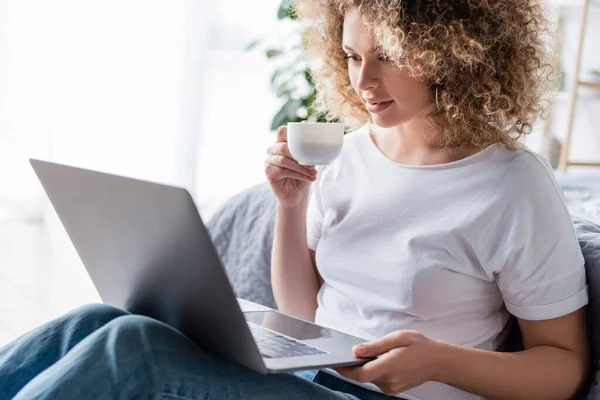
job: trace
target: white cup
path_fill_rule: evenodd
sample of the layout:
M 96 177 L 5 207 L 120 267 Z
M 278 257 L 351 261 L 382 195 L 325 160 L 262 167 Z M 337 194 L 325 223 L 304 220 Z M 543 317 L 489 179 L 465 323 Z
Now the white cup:
M 298 163 L 302 165 L 324 165 L 329 164 L 335 160 L 340 153 L 342 148 L 344 136 L 344 125 L 341 123 L 321 123 L 313 122 L 293 123 L 289 122 L 287 126 L 287 140 L 289 149 L 291 154 Z

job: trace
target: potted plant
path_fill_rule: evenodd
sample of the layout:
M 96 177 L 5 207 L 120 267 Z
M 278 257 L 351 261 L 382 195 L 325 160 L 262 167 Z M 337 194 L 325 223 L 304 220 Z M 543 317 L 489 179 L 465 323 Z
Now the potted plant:
M 265 56 L 274 62 L 275 68 L 271 76 L 271 89 L 282 101 L 282 105 L 273 117 L 270 130 L 275 130 L 280 126 L 285 125 L 289 122 L 299 122 L 305 120 L 320 122 L 326 122 L 324 116 L 317 113 L 312 107 L 316 97 L 315 89 L 306 60 L 303 58 L 300 32 L 290 0 L 282 0 L 277 14 L 278 20 L 291 22 L 295 24 L 295 34 L 288 38 L 287 42 L 282 41 L 278 47 L 270 47 L 263 49 Z M 262 45 L 264 41 L 260 39 L 248 44 L 247 49 L 252 50 Z

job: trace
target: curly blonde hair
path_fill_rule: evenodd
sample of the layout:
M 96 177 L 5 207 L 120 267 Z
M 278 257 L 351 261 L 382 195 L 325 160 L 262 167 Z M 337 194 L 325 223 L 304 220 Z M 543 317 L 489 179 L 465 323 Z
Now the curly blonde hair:
M 369 113 L 352 87 L 348 75 L 348 66 L 342 46 L 343 21 L 346 11 L 354 6 L 370 23 L 375 41 L 397 67 L 406 70 L 414 77 L 425 80 L 437 94 L 438 110 L 430 116 L 430 121 L 438 127 L 440 132 L 430 144 L 436 148 L 484 148 L 495 143 L 503 143 L 512 148 L 516 148 L 518 139 L 531 132 L 533 123 L 544 111 L 548 103 L 546 98 L 551 66 L 546 62 L 548 25 L 543 6 L 534 0 L 295 0 L 292 7 L 296 15 L 306 25 L 303 36 L 306 55 L 312 66 L 312 75 L 317 91 L 316 110 L 330 119 L 342 119 L 348 128 L 357 128 L 369 121 Z

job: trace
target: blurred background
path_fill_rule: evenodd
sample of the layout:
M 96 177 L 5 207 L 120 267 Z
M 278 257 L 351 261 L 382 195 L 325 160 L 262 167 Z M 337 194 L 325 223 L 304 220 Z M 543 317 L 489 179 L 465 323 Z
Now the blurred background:
M 81 304 L 100 300 L 98 295 L 32 171 L 27 159 L 33 157 L 185 187 L 191 192 L 205 221 L 230 197 L 248 187 L 264 181 L 263 162 L 277 126 L 306 118 L 319 119 L 309 112 L 314 93 L 299 51 L 298 24 L 289 17 L 287 0 L 244 1 L 240 0 L 100 0 L 0 0 L 0 345 L 39 324 Z M 552 112 L 546 123 L 539 123 L 526 145 L 548 158 L 556 165 L 570 125 L 570 106 L 575 105 L 569 158 L 587 163 L 600 163 L 600 91 L 594 87 L 600 83 L 600 27 L 588 23 L 583 48 L 579 53 L 582 0 L 547 1 L 548 9 L 559 28 L 548 44 L 555 54 L 553 62 L 559 75 Z M 580 88 L 578 101 L 572 104 L 570 92 L 578 57 L 581 80 L 592 84 Z M 598 174 L 599 168 L 575 165 L 560 174 Z M 598 1 L 589 2 L 588 21 L 597 21 L 600 16 Z

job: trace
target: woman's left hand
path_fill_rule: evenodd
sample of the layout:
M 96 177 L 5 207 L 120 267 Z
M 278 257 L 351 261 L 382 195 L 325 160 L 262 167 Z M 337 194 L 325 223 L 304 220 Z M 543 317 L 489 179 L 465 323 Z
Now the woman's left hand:
M 396 331 L 374 341 L 354 346 L 353 350 L 356 357 L 378 357 L 359 367 L 347 367 L 335 369 L 341 375 L 357 382 L 365 383 L 369 382 L 375 384 L 387 395 L 394 395 L 420 385 L 427 381 L 436 380 L 440 366 L 441 355 L 443 351 L 443 342 L 431 339 L 416 331 Z

